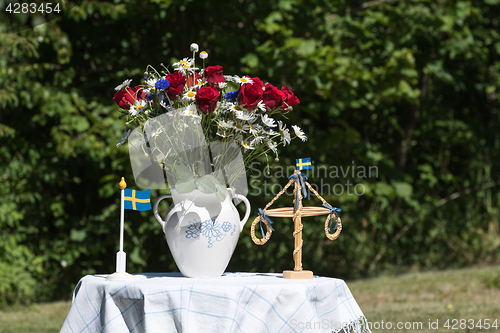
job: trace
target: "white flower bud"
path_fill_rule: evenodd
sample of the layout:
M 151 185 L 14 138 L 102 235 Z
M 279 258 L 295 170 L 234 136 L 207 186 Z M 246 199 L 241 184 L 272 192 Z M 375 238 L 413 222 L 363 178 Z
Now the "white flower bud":
M 199 48 L 197 44 L 196 43 L 192 43 L 190 46 L 190 50 L 193 52 L 198 52 Z
M 208 53 L 204 51 L 200 52 L 200 57 L 201 59 L 205 59 L 208 58 Z

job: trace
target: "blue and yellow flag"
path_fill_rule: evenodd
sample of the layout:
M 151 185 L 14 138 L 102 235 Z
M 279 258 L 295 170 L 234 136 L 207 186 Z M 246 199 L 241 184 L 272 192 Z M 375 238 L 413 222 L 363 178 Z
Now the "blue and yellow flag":
M 138 191 L 126 188 L 124 194 L 124 209 L 127 209 L 141 211 L 146 211 L 152 209 L 150 198 L 150 189 L 143 191 Z
M 311 158 L 303 158 L 301 159 L 296 159 L 296 166 L 297 170 L 301 170 L 310 169 L 312 168 L 311 162 Z

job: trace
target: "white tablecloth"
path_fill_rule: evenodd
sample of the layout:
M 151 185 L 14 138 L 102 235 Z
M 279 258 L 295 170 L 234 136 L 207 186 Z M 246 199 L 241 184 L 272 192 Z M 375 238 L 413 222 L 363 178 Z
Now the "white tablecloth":
M 92 275 L 82 278 L 75 289 L 71 308 L 62 328 L 61 332 L 214 332 L 246 332 L 250 333 L 265 332 L 273 333 L 284 332 L 338 332 L 344 327 L 346 331 L 363 332 L 365 319 L 344 280 L 316 276 L 311 280 L 291 280 L 283 279 L 281 274 L 237 273 L 225 273 L 222 277 L 210 279 L 183 278 L 179 273 L 154 274 L 156 273 L 136 275 L 136 281 L 126 282 L 106 281 L 106 275 Z

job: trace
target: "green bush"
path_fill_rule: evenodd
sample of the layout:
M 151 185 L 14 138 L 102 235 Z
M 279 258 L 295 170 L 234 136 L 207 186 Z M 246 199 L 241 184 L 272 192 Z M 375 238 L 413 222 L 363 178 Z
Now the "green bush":
M 312 157 L 315 167 L 377 167 L 377 175 L 370 178 L 355 173 L 326 178 L 308 173 L 312 184 L 364 184 L 365 192 L 363 196 L 329 193 L 323 195 L 330 204 L 342 208 L 343 233 L 333 244 L 323 234 L 323 218 L 304 218 L 304 267 L 317 274 L 339 277 L 358 277 L 411 266 L 442 267 L 499 261 L 499 150 L 500 37 L 497 1 L 422 2 L 353 1 L 259 1 L 228 2 L 122 1 L 82 1 L 60 19 L 31 29 L 31 13 L 16 23 L 2 9 L 0 24 L 0 238 L 0 284 L 1 304 L 68 297 L 79 278 L 85 274 L 113 272 L 118 244 L 119 198 L 118 185 L 121 176 L 135 189 L 126 147 L 115 147 L 125 128 L 112 100 L 114 86 L 131 77 L 137 85 L 147 65 L 168 64 L 189 54 L 189 43 L 196 42 L 210 53 L 208 65 L 222 64 L 226 74 L 246 74 L 290 86 L 302 101 L 288 116 L 291 123 L 301 124 L 309 138 L 308 143 L 294 142 L 281 150 L 279 163 L 262 158 L 259 168 L 294 165 L 295 158 Z M 125 243 L 130 272 L 175 270 L 174 264 L 160 227 L 150 213 L 127 212 Z M 293 268 L 292 220 L 276 218 L 272 239 L 261 248 L 251 243 L 248 225 L 243 232 L 228 271 L 278 271 Z M 273 173 L 268 178 L 253 172 L 248 181 L 263 182 L 251 189 L 252 220 L 274 195 L 256 195 L 257 189 L 273 191 L 288 180 Z M 26 24 L 28 29 L 13 34 L 8 23 Z M 278 200 L 275 207 L 291 205 L 291 195 Z M 318 201 L 308 200 L 306 205 L 318 205 Z M 153 199 L 165 191 L 153 191 Z

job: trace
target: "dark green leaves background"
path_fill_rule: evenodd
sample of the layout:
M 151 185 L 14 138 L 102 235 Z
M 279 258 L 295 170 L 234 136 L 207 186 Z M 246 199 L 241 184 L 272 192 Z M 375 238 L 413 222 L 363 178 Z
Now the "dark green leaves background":
M 323 218 L 304 218 L 304 268 L 313 270 L 315 274 L 345 278 L 364 277 L 388 270 L 397 272 L 410 267 L 444 267 L 498 262 L 500 258 L 499 204 L 500 112 L 500 6 L 498 1 L 249 1 L 81 1 L 60 19 L 13 34 L 9 29 L 9 21 L 3 7 L 0 16 L 0 304 L 68 297 L 79 278 L 88 273 L 113 273 L 118 242 L 119 202 L 118 181 L 125 175 L 130 187 L 135 187 L 125 146 L 115 147 L 125 128 L 112 98 L 114 87 L 129 77 L 137 85 L 148 63 L 156 67 L 190 55 L 189 46 L 193 41 L 209 53 L 208 65 L 222 65 L 226 74 L 257 76 L 276 85 L 289 85 L 302 102 L 289 116 L 288 124 L 299 124 L 310 138 L 305 144 L 297 140 L 281 150 L 279 163 L 269 159 L 271 169 L 293 165 L 296 158 L 311 157 L 315 166 L 377 166 L 377 177 L 351 177 L 326 178 L 308 173 L 312 183 L 364 184 L 366 191 L 363 196 L 326 194 L 324 199 L 340 208 L 344 229 L 339 239 L 331 243 L 323 234 Z M 129 272 L 177 270 L 160 227 L 151 213 L 127 212 L 125 245 Z M 276 218 L 274 236 L 262 248 L 251 243 L 248 224 L 241 236 L 228 271 L 278 272 L 292 268 L 292 220 Z M 254 171 L 248 179 L 270 194 L 288 181 L 272 172 L 268 178 Z M 249 198 L 253 206 L 252 219 L 274 195 L 256 196 L 257 189 L 252 189 Z M 276 202 L 276 207 L 292 205 L 290 195 Z M 34 14 L 18 24 L 35 24 Z M 152 191 L 153 199 L 166 191 Z M 318 201 L 308 200 L 306 205 L 319 205 Z M 265 157 L 257 169 L 266 167 Z

